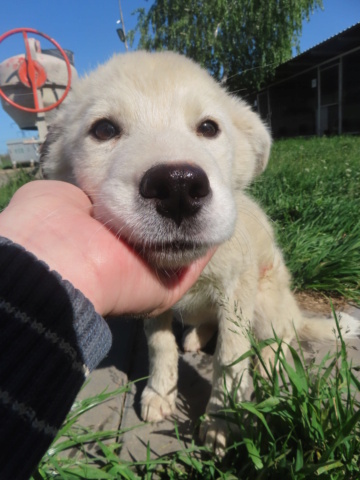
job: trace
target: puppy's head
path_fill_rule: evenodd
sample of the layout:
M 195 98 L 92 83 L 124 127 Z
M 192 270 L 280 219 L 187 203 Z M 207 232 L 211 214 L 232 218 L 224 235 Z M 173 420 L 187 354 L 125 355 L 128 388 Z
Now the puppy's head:
M 188 264 L 203 254 L 210 246 L 225 242 L 232 234 L 236 218 L 235 198 L 236 190 L 242 190 L 256 174 L 265 168 L 270 148 L 270 136 L 258 117 L 241 100 L 231 97 L 200 67 L 184 57 L 170 52 L 156 53 L 135 52 L 130 54 L 116 56 L 89 76 L 75 83 L 71 94 L 54 121 L 42 150 L 42 162 L 45 175 L 49 178 L 64 180 L 76 184 L 86 192 L 93 202 L 95 216 L 132 245 L 153 264 L 162 267 L 176 267 Z

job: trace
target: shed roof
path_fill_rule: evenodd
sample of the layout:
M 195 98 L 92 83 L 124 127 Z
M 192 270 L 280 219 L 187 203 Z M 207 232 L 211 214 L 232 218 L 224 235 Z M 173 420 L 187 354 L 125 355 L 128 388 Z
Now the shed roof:
M 276 69 L 275 78 L 271 83 L 274 81 L 280 81 L 292 76 L 296 75 L 304 71 L 330 60 L 335 57 L 360 46 L 360 22 L 359 22 L 311 48 L 282 64 Z

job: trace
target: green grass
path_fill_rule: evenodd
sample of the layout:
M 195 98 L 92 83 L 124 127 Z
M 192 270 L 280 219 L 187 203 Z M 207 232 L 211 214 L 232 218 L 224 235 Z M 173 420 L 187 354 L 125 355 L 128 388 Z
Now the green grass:
M 21 186 L 33 180 L 34 180 L 34 174 L 30 171 L 20 170 L 18 171 L 10 177 L 8 182 L 0 188 L 0 211 L 4 209 L 7 205 L 14 194 Z
M 133 464 L 119 462 L 118 453 L 121 448 L 119 432 L 91 432 L 78 425 L 81 412 L 103 401 L 109 394 L 105 393 L 75 405 L 57 438 L 33 476 L 33 480 L 66 479 L 144 479 L 265 480 L 281 479 L 310 480 L 317 478 L 324 480 L 354 480 L 360 478 L 360 409 L 355 394 L 359 393 L 360 385 L 355 375 L 358 366 L 349 365 L 345 346 L 339 329 L 340 347 L 333 356 L 327 356 L 317 364 L 305 365 L 301 350 L 291 349 L 291 358 L 286 361 L 280 339 L 274 338 L 278 370 L 272 369 L 265 379 L 253 373 L 254 401 L 236 403 L 230 398 L 230 406 L 223 413 L 231 424 L 237 426 L 238 434 L 230 446 L 224 459 L 220 461 L 204 448 L 193 443 L 189 448 L 183 448 L 174 454 L 151 461 L 149 457 Z M 335 137 L 277 141 L 274 145 L 268 169 L 249 190 L 261 203 L 274 223 L 278 240 L 294 279 L 294 287 L 343 296 L 359 302 L 360 270 L 360 137 Z M 0 208 L 4 207 L 15 189 L 32 178 L 27 174 L 22 173 L 0 191 Z M 87 455 L 83 445 L 93 442 L 98 446 L 98 454 Z M 251 338 L 252 349 L 247 355 L 257 355 L 261 362 L 261 347 Z M 67 458 L 65 449 L 70 446 L 78 449 L 79 455 L 74 458 Z
M 56 478 L 65 480 L 95 479 L 134 478 L 134 474 L 125 463 L 119 463 L 117 454 L 120 450 L 121 444 L 117 441 L 120 431 L 102 431 L 95 432 L 79 424 L 79 419 L 83 414 L 115 396 L 123 394 L 129 390 L 130 384 L 111 392 L 103 392 L 96 396 L 75 402 L 62 427 L 31 478 L 35 480 Z M 90 455 L 85 448 L 90 445 L 97 444 L 98 452 Z M 78 451 L 74 457 L 67 455 L 70 449 Z M 111 439 L 111 445 L 106 445 L 105 441 Z
M 236 426 L 237 433 L 227 450 L 225 458 L 221 461 L 203 447 L 193 444 L 188 448 L 182 447 L 178 436 L 180 451 L 151 461 L 148 449 L 148 458 L 132 463 L 119 461 L 118 456 L 121 444 L 118 440 L 119 432 L 91 432 L 75 424 L 81 413 L 119 392 L 103 394 L 76 404 L 55 441 L 43 459 L 32 480 L 67 479 L 149 479 L 248 480 L 275 480 L 279 479 L 310 480 L 318 477 L 324 480 L 356 480 L 360 478 L 360 414 L 358 398 L 360 384 L 356 377 L 356 369 L 348 361 L 346 347 L 335 315 L 340 348 L 332 355 L 328 355 L 318 364 L 306 365 L 302 353 L 290 347 L 291 359 L 286 360 L 281 340 L 275 336 L 272 342 L 277 353 L 274 368 L 268 370 L 267 379 L 253 372 L 254 401 L 236 403 L 229 397 L 229 406 L 222 413 L 233 430 Z M 270 342 L 257 343 L 249 333 L 251 349 L 237 361 L 255 355 L 261 363 L 261 349 Z M 64 456 L 66 448 L 77 446 L 82 455 L 71 459 Z M 97 446 L 98 453 L 86 456 L 84 445 L 92 441 Z M 113 440 L 109 445 L 103 441 L 112 436 Z
M 9 155 L 0 155 L 0 169 L 7 169 L 12 168 L 12 164 Z
M 255 371 L 253 379 L 255 398 L 254 402 L 233 403 L 228 412 L 240 431 L 240 437 L 229 450 L 228 461 L 237 477 L 246 480 L 275 479 L 280 478 L 302 480 L 317 478 L 336 480 L 344 479 L 348 480 L 360 478 L 360 424 L 359 397 L 354 398 L 359 392 L 360 384 L 356 376 L 356 369 L 348 362 L 346 348 L 336 316 L 334 313 L 340 343 L 336 354 L 324 356 L 319 365 L 306 365 L 300 344 L 298 351 L 290 346 L 291 362 L 286 360 L 280 339 L 276 338 L 277 358 L 273 369 L 268 370 L 268 378 L 264 379 Z M 252 351 L 261 361 L 261 350 L 255 340 L 251 338 Z
M 273 220 L 279 244 L 285 256 L 286 262 L 293 276 L 294 286 L 301 290 L 308 289 L 340 295 L 359 301 L 360 274 L 360 139 L 356 137 L 335 137 L 331 138 L 295 139 L 275 142 L 268 168 L 252 187 L 251 192 L 261 203 L 269 216 Z

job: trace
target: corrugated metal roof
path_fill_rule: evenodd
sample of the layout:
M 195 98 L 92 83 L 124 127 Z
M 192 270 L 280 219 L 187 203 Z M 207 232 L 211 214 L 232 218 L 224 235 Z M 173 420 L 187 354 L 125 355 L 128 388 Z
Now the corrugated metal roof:
M 360 22 L 358 22 L 344 29 L 336 34 L 335 34 L 320 42 L 305 50 L 294 57 L 291 58 L 294 59 L 306 53 L 314 48 L 315 48 L 332 39 L 355 27 L 360 25 Z
M 360 47 L 360 22 L 348 28 L 310 48 L 277 67 L 275 74 L 275 77 L 269 84 L 280 81 L 308 70 L 333 59 L 347 52 Z

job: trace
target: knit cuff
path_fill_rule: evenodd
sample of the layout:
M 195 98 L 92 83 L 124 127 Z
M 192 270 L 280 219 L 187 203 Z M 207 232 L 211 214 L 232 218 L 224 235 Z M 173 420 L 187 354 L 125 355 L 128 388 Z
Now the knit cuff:
M 92 304 L 68 282 L 62 280 L 58 273 L 50 271 L 49 267 L 19 245 L 0 237 L 0 442 L 0 478 L 5 480 L 16 479 L 27 479 L 56 434 L 82 385 L 86 376 L 108 352 L 111 342 L 110 330 L 102 317 L 97 314 Z
M 58 273 L 50 270 L 48 266 L 22 247 L 0 236 L 0 305 L 2 309 L 11 308 L 18 320 L 58 348 L 71 357 L 72 361 L 83 365 L 85 376 L 95 368 L 106 355 L 111 347 L 111 335 L 108 325 L 104 320 L 95 310 L 91 302 L 69 282 L 62 279 Z

